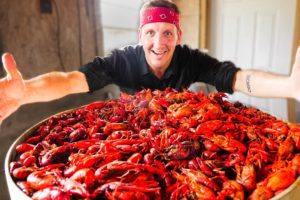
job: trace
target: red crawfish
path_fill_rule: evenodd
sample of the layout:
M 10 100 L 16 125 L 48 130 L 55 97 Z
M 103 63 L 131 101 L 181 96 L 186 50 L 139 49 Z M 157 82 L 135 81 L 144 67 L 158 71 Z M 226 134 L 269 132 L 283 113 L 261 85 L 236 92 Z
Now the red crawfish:
M 54 148 L 49 151 L 44 155 L 40 157 L 39 161 L 41 166 L 44 166 L 55 163 L 63 163 L 67 161 L 70 154 L 71 154 L 72 146 L 69 144 L 65 144 L 65 145 Z
M 63 187 L 57 186 L 51 186 L 53 187 L 48 187 L 41 190 L 36 191 L 33 195 L 32 198 L 34 200 L 54 200 L 52 199 L 61 200 L 70 200 L 72 199 L 71 195 L 62 188 Z
M 237 182 L 233 180 L 228 180 L 223 183 L 222 189 L 218 194 L 218 199 L 222 200 L 231 199 L 236 199 L 243 200 L 245 198 L 244 191 L 243 187 Z
M 172 171 L 173 176 L 179 181 L 182 183 L 180 185 L 176 185 L 179 189 L 172 191 L 170 199 L 172 199 L 182 198 L 193 195 L 197 196 L 194 198 L 209 200 L 209 199 L 213 200 L 218 198 L 217 197 L 214 191 L 209 187 L 205 185 L 209 183 L 211 181 L 204 177 L 197 177 L 197 173 L 200 171 L 195 171 L 187 170 L 184 175 L 174 171 Z M 204 181 L 205 183 L 206 184 L 202 184 Z M 208 184 L 210 185 L 214 185 L 215 184 Z
M 212 136 L 208 137 L 213 143 L 222 149 L 223 149 L 230 152 L 238 152 L 245 153 L 247 149 L 245 145 L 241 142 L 235 139 L 224 135 L 214 134 Z
M 58 181 L 58 179 L 56 173 L 58 173 L 59 172 L 55 172 L 46 170 L 41 170 L 43 171 L 36 171 L 31 173 L 27 178 L 27 182 L 29 183 L 30 187 L 36 190 L 40 190 L 48 187 L 57 185 Z
M 133 182 L 127 183 L 117 181 L 115 182 L 111 182 L 104 184 L 96 189 L 92 195 L 91 197 L 94 199 L 97 199 L 104 196 L 109 199 L 151 199 L 151 197 L 154 199 L 160 199 L 161 194 L 160 187 L 158 187 L 158 182 L 154 181 Z
M 239 165 L 235 165 L 236 172 L 237 174 L 236 181 L 243 186 L 246 190 L 247 191 L 252 191 L 255 189 L 256 185 L 256 180 L 257 180 L 256 176 L 256 172 L 253 164 L 248 164 L 243 166 Z

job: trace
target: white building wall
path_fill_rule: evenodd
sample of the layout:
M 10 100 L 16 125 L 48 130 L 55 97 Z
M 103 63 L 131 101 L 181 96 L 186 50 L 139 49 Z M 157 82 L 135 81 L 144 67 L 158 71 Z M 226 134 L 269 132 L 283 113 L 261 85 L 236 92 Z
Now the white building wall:
M 142 4 L 142 0 L 101 0 L 101 9 L 103 29 L 104 44 L 104 48 L 105 54 L 109 53 L 113 49 L 122 47 L 127 45 L 136 44 L 138 43 L 138 36 L 137 31 L 139 23 L 139 10 Z

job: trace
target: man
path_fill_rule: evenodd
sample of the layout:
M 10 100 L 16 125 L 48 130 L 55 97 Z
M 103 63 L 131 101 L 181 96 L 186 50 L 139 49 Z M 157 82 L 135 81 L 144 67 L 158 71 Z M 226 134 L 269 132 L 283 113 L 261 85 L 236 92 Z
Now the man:
M 239 91 L 250 95 L 262 97 L 281 97 L 292 98 L 300 100 L 300 91 L 299 87 L 300 83 L 300 68 L 300 48 L 298 48 L 295 61 L 292 72 L 290 76 L 283 76 L 259 71 L 241 70 L 235 66 L 230 62 L 221 62 L 197 50 L 190 49 L 189 47 L 179 45 L 182 33 L 179 21 L 179 12 L 177 6 L 171 2 L 166 0 L 153 0 L 145 3 L 140 12 L 140 17 L 139 38 L 141 45 L 125 47 L 126 48 L 113 51 L 111 55 L 103 58 L 97 57 L 92 62 L 80 67 L 79 71 L 66 72 L 52 72 L 27 80 L 23 80 L 21 75 L 11 54 L 3 54 L 2 61 L 8 76 L 0 80 L 0 122 L 16 110 L 22 105 L 30 103 L 50 101 L 70 94 L 86 92 L 91 92 L 101 88 L 108 84 L 113 83 L 138 90 L 145 88 L 156 89 L 164 89 L 167 87 L 172 87 L 178 89 L 186 88 L 193 82 L 200 81 L 212 84 L 220 91 L 231 93 L 235 91 Z

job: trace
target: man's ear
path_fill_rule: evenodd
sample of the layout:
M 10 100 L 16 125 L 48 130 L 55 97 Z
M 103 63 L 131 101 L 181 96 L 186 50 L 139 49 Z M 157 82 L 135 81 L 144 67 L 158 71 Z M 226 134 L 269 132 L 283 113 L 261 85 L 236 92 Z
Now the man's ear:
M 141 28 L 138 28 L 138 33 L 139 43 L 141 43 L 141 32 L 142 32 Z
M 177 43 L 177 45 L 181 43 L 182 35 L 182 30 L 180 26 L 179 25 L 177 33 L 178 35 L 178 39 L 176 45 Z

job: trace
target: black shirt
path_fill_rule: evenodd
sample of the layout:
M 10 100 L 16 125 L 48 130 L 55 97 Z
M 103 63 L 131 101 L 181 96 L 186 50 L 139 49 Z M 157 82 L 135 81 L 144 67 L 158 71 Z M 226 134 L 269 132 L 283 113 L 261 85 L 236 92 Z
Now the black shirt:
M 185 45 L 177 45 L 170 65 L 161 79 L 158 79 L 150 70 L 146 60 L 144 51 L 141 45 L 136 46 L 128 46 L 121 49 L 114 50 L 109 56 L 102 58 L 97 56 L 92 62 L 80 67 L 79 71 L 85 74 L 89 87 L 90 92 L 101 88 L 109 84 L 114 83 L 122 87 L 125 87 L 133 89 L 137 91 L 146 88 L 163 90 L 168 87 L 174 88 L 178 90 L 181 90 L 189 87 L 189 85 L 195 82 L 204 82 L 215 86 L 217 90 L 229 93 L 233 93 L 232 84 L 235 73 L 239 70 L 232 62 L 220 62 L 216 59 L 209 56 L 196 49 L 192 49 Z

